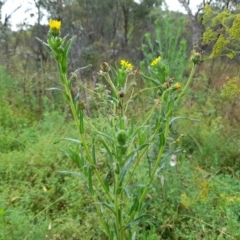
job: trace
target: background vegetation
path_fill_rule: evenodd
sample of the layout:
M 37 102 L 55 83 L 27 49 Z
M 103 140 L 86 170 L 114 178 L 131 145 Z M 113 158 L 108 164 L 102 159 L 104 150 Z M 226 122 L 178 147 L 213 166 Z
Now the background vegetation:
M 164 1 L 144 0 L 139 3 L 121 0 L 92 0 L 52 1 L 33 1 L 39 11 L 34 26 L 21 25 L 17 31 L 11 31 L 10 16 L 2 16 L 0 50 L 0 183 L 0 240 L 37 239 L 87 239 L 104 239 L 86 190 L 77 177 L 66 175 L 59 172 L 66 170 L 76 170 L 74 165 L 60 150 L 66 148 L 67 142 L 61 141 L 56 143 L 60 138 L 76 136 L 69 111 L 60 93 L 45 90 L 58 85 L 58 77 L 55 64 L 35 37 L 46 39 L 48 26 L 40 24 L 43 15 L 59 19 L 63 22 L 62 35 L 69 34 L 77 36 L 70 54 L 70 72 L 91 62 L 92 67 L 78 73 L 78 78 L 81 83 L 96 89 L 107 100 L 108 87 L 97 74 L 103 61 L 115 66 L 122 58 L 132 62 L 136 70 L 139 65 L 148 66 L 151 60 L 160 55 L 167 59 L 172 77 L 177 81 L 184 82 L 189 74 L 188 58 L 193 48 L 203 53 L 203 60 L 199 66 L 192 85 L 182 104 L 176 110 L 176 115 L 198 120 L 194 121 L 180 120 L 172 126 L 171 132 L 172 144 L 169 148 L 183 148 L 184 152 L 178 155 L 176 167 L 170 166 L 171 159 L 167 159 L 163 169 L 155 183 L 148 198 L 149 203 L 147 211 L 153 218 L 139 226 L 138 239 L 240 239 L 240 193 L 239 189 L 240 171 L 240 146 L 239 133 L 240 127 L 238 38 L 234 39 L 234 44 L 228 49 L 237 53 L 229 59 L 229 51 L 221 51 L 217 58 L 209 58 L 220 35 L 229 40 L 228 26 L 232 26 L 234 18 L 221 22 L 214 18 L 227 9 L 232 16 L 238 16 L 239 1 L 208 1 L 214 12 L 203 22 L 203 3 L 195 16 L 190 12 L 184 14 L 163 10 Z M 98 99 L 91 97 L 87 92 L 83 95 L 88 116 L 97 124 L 101 124 L 101 112 L 104 107 Z M 141 104 L 148 104 L 148 95 L 143 95 L 131 113 L 141 118 Z M 220 34 L 207 41 L 201 41 L 209 29 Z M 197 36 L 194 25 L 198 26 L 199 39 L 194 41 L 193 36 Z M 72 88 L 72 94 L 76 95 L 79 85 Z M 154 159 L 154 149 L 148 157 Z M 179 1 L 187 8 L 187 1 Z M 230 46 L 226 44 L 223 50 Z M 146 84 L 141 78 L 141 84 Z M 74 144 L 67 146 L 75 148 Z

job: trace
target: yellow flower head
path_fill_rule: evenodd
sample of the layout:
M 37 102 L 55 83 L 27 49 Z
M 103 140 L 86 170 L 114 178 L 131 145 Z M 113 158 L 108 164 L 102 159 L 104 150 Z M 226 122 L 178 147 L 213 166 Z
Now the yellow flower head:
M 152 61 L 153 62 L 149 65 L 153 66 L 156 66 L 161 59 L 161 56 L 158 57 Z
M 120 64 L 121 62 L 121 66 L 125 67 L 127 69 L 132 70 L 133 69 L 133 65 L 127 61 L 123 60 L 121 60 Z
M 174 85 L 174 89 L 180 89 L 181 88 L 181 84 L 178 82 Z
M 55 20 L 50 19 L 49 24 L 49 26 L 51 30 L 55 30 L 59 31 L 61 27 L 61 21 Z

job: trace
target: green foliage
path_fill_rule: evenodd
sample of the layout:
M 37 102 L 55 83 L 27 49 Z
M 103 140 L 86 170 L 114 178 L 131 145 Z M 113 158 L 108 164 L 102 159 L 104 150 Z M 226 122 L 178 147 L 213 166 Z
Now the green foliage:
M 181 16 L 174 16 L 167 12 L 162 12 L 158 9 L 156 14 L 160 15 L 159 19 L 155 21 L 154 26 L 154 33 L 146 33 L 145 38 L 147 45 L 146 44 L 142 46 L 142 50 L 144 55 L 147 66 L 149 66 L 152 60 L 158 56 L 162 56 L 166 60 L 169 67 L 169 70 L 171 74 L 177 81 L 181 81 L 185 69 L 187 57 L 187 50 L 186 41 L 182 35 L 185 24 L 185 18 Z
M 74 240 L 83 239 L 105 239 L 97 217 L 85 188 L 79 182 L 79 178 L 60 173 L 67 169 L 74 172 L 77 168 L 64 156 L 57 150 L 65 148 L 67 141 L 62 141 L 54 145 L 53 143 L 60 138 L 70 137 L 75 138 L 75 131 L 73 122 L 65 122 L 63 114 L 55 113 L 53 114 L 46 114 L 44 119 L 29 132 L 34 131 L 34 138 L 28 137 L 30 144 L 23 150 L 14 151 L 0 154 L 0 210 L 0 239 L 6 240 L 25 239 L 23 238 L 58 240 L 70 239 Z M 220 158 L 216 157 L 216 165 L 212 169 L 215 145 L 212 144 L 218 141 L 221 132 L 215 139 L 209 138 L 210 134 L 205 136 L 205 141 L 201 146 L 204 150 L 205 145 L 209 147 L 208 156 L 213 156 L 207 160 L 207 166 L 202 160 L 208 155 L 197 155 L 198 148 L 195 147 L 195 153 L 191 153 L 190 144 L 195 145 L 186 139 L 190 136 L 187 131 L 185 136 L 178 143 L 187 150 L 186 154 L 179 156 L 176 167 L 171 167 L 167 157 L 164 170 L 160 171 L 147 197 L 146 209 L 148 214 L 155 217 L 141 223 L 137 232 L 138 239 L 189 239 L 204 238 L 208 240 L 217 238 L 228 239 L 239 239 L 239 182 L 240 172 L 235 171 L 235 176 L 226 169 L 222 175 L 218 173 Z M 198 138 L 196 134 L 206 128 L 200 121 L 191 125 L 192 133 Z M 181 128 L 184 133 L 189 127 L 189 123 L 182 129 L 186 122 L 182 121 Z M 219 148 L 226 149 L 225 154 L 229 152 L 226 148 L 226 144 L 219 142 Z M 144 176 L 144 168 L 138 172 L 138 176 Z M 99 159 L 98 166 L 103 167 L 104 161 Z M 69 147 L 75 150 L 75 143 L 69 143 Z M 195 129 L 194 125 L 201 124 L 200 128 Z M 103 125 L 104 121 L 98 121 L 99 126 Z
M 18 136 L 18 141 L 27 143 L 23 149 L 17 149 L 13 150 L 6 145 L 4 152 L 0 152 L 0 179 L 1 183 L 0 190 L 0 207 L 1 211 L 0 220 L 0 239 L 7 240 L 28 239 L 79 239 L 79 236 L 84 236 L 88 239 L 92 238 L 99 239 L 101 236 L 97 225 L 90 231 L 90 222 L 94 221 L 97 222 L 97 218 L 93 212 L 91 206 L 87 211 L 92 212 L 92 218 L 86 218 L 86 213 L 78 214 L 85 208 L 89 208 L 89 201 L 85 190 L 83 186 L 79 184 L 79 180 L 59 172 L 68 169 L 74 171 L 75 167 L 58 150 L 58 148 L 63 148 L 66 143 L 53 144 L 60 138 L 67 136 L 75 137 L 74 132 L 73 124 L 65 121 L 64 116 L 58 113 L 54 113 L 50 115 L 46 114 L 43 120 L 33 127 L 29 126 L 25 128 L 24 132 Z
M 21 96 L 17 96 L 13 94 L 14 90 L 16 91 L 17 89 L 14 84 L 15 82 L 14 78 L 7 74 L 5 70 L 1 65 L 0 67 L 0 87 L 1 85 L 0 92 L 0 126 L 6 127 L 15 125 L 14 124 L 14 117 L 15 119 L 16 115 L 14 112 L 15 108 L 11 107 L 11 102 L 13 106 L 16 102 L 16 100 L 20 100 Z
M 231 169 L 235 172 L 239 167 L 239 148 L 236 147 L 238 143 L 237 139 L 236 128 L 238 126 L 231 126 L 232 115 L 230 118 L 226 112 L 231 103 L 226 100 L 225 95 L 224 98 L 220 95 L 221 91 L 219 90 L 211 90 L 206 88 L 206 83 L 201 77 L 197 82 L 197 78 L 194 83 L 194 90 L 186 100 L 186 106 L 179 110 L 179 114 L 192 118 L 198 119 L 199 121 L 186 124 L 185 122 L 179 120 L 177 128 L 179 133 L 188 136 L 181 139 L 182 146 L 200 166 L 209 171 L 211 170 L 216 171 L 221 171 L 225 172 Z

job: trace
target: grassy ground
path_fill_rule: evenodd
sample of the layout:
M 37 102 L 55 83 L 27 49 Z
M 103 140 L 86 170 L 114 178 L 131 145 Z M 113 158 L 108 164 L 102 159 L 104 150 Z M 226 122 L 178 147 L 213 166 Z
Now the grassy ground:
M 164 169 L 158 174 L 147 200 L 146 212 L 153 217 L 139 225 L 137 239 L 193 239 L 204 239 L 208 240 L 217 239 L 240 239 L 239 225 L 240 221 L 240 205 L 239 182 L 240 176 L 239 127 L 231 112 L 233 102 L 226 102 L 220 95 L 220 91 L 217 87 L 209 89 L 207 78 L 203 69 L 196 75 L 192 91 L 178 111 L 178 115 L 201 120 L 192 122 L 182 120 L 172 127 L 171 137 L 175 145 L 184 149 L 183 153 L 178 156 L 177 165 L 172 168 L 169 163 L 171 159 L 167 159 Z M 52 240 L 105 239 L 97 217 L 87 193 L 78 176 L 65 174 L 61 171 L 77 171 L 75 166 L 61 150 L 75 145 L 65 141 L 55 142 L 64 137 L 75 137 L 74 126 L 69 117 L 59 111 L 46 111 L 41 119 L 33 118 L 29 110 L 24 109 L 24 105 L 17 106 L 16 98 L 8 103 L 11 86 L 4 86 L 5 90 L 0 90 L 3 101 L 1 101 L 0 154 L 0 240 L 26 240 L 41 239 Z M 96 124 L 102 124 L 104 120 L 96 114 Z M 154 153 L 150 156 L 154 159 Z M 17 101 L 21 102 L 20 96 Z
M 97 217 L 91 207 L 91 203 L 85 190 L 77 177 L 60 173 L 60 171 L 68 170 L 75 171 L 75 166 L 59 149 L 66 148 L 66 142 L 53 143 L 63 137 L 74 137 L 72 122 L 68 122 L 58 113 L 45 114 L 44 119 L 37 124 L 19 129 L 20 132 L 13 131 L 1 132 L 1 139 L 8 139 L 9 145 L 1 148 L 0 159 L 1 196 L 0 201 L 0 239 L 6 240 L 23 239 L 104 239 L 102 232 L 97 223 Z M 240 237 L 238 228 L 240 218 L 239 171 L 235 171 L 235 165 L 226 165 L 224 161 L 231 161 L 231 156 L 225 156 L 224 160 L 222 154 L 230 153 L 226 146 L 220 149 L 224 141 L 221 137 L 221 133 L 211 133 L 203 123 L 193 124 L 191 131 L 186 132 L 187 125 L 182 124 L 180 129 L 185 130 L 186 135 L 179 144 L 185 146 L 187 152 L 180 156 L 177 167 L 171 167 L 168 163 L 157 179 L 148 198 L 149 203 L 147 212 L 154 217 L 140 227 L 139 239 L 189 239 L 236 239 Z M 205 131 L 198 133 L 200 127 L 204 127 Z M 216 166 L 225 164 L 222 168 Z M 210 151 L 213 155 L 208 155 Z

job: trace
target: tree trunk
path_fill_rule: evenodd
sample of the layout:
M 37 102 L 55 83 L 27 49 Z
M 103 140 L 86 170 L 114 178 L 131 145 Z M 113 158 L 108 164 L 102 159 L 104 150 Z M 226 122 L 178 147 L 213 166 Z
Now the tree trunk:
M 195 15 L 193 14 L 191 8 L 190 10 L 189 2 L 191 1 L 182 0 L 178 0 L 180 4 L 184 7 L 187 12 L 189 20 L 190 20 L 192 28 L 192 48 L 195 49 L 199 49 L 201 46 L 202 27 L 201 23 L 199 22 L 197 18 L 200 10 L 200 8 Z

